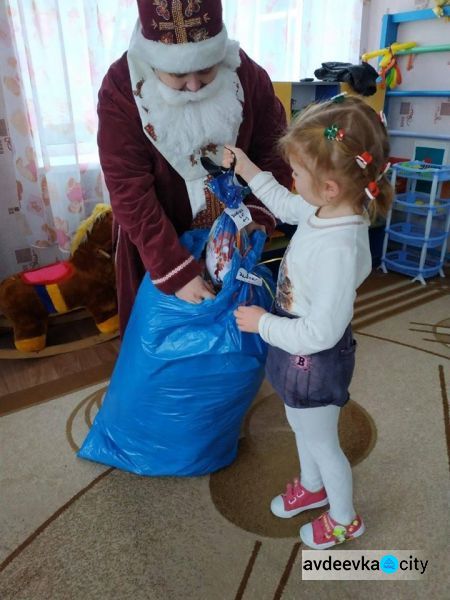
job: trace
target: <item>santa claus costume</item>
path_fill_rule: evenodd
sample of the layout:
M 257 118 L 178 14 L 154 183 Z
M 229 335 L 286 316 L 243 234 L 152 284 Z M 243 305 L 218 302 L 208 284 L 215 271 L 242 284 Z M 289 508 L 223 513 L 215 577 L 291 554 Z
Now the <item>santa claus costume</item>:
M 221 207 L 205 186 L 207 174 L 199 160 L 202 155 L 220 163 L 224 144 L 241 147 L 262 170 L 271 171 L 282 185 L 289 186 L 291 172 L 273 147 L 286 125 L 284 109 L 275 95 L 268 74 L 241 50 L 238 43 L 229 39 L 222 18 L 222 9 L 220 0 L 138 0 L 139 17 L 127 52 L 109 68 L 100 89 L 98 109 L 99 119 L 98 143 L 101 164 L 110 195 L 115 223 L 117 281 L 121 330 L 123 334 L 141 278 L 147 270 L 155 286 L 165 293 L 173 294 L 202 272 L 201 266 L 179 242 L 179 236 L 185 231 L 197 226 L 210 227 Z M 219 64 L 217 75 L 213 81 L 195 92 L 174 90 L 160 81 L 155 70 L 171 74 L 197 72 Z M 254 220 L 271 232 L 276 224 L 273 216 L 253 195 L 245 199 Z

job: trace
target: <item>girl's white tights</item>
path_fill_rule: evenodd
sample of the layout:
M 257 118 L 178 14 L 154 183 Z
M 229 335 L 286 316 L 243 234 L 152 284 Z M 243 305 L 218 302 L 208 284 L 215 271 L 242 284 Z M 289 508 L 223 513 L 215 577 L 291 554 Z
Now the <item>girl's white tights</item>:
M 285 405 L 287 419 L 292 429 L 295 433 L 301 468 L 301 485 L 310 491 L 317 491 L 325 486 L 330 506 L 330 517 L 341 524 L 346 525 L 352 521 L 356 515 L 353 505 L 353 492 L 351 467 L 340 446 L 338 435 L 338 423 L 340 408 L 334 405 L 321 407 L 296 409 Z

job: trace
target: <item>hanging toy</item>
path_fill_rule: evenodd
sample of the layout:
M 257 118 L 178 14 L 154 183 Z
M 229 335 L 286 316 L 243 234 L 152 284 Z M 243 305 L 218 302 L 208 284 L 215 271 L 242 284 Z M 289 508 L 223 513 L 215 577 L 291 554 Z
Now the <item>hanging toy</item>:
M 365 61 L 378 56 L 382 57 L 379 63 L 379 76 L 378 80 L 382 89 L 386 88 L 393 89 L 402 83 L 402 75 L 397 60 L 396 54 L 401 51 L 408 50 L 418 45 L 414 42 L 399 43 L 395 42 L 386 48 L 371 52 L 362 55 L 362 60 Z
M 402 77 L 400 69 L 396 58 L 394 54 L 390 49 L 388 53 L 382 58 L 379 64 L 379 71 L 381 82 L 381 87 L 384 88 L 393 89 L 402 83 Z

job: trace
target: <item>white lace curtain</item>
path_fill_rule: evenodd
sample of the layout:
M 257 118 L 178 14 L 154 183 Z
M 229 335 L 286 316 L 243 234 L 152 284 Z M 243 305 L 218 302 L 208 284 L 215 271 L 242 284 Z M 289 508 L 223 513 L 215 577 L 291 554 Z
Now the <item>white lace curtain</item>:
M 242 46 L 250 56 L 266 68 L 273 81 L 294 81 L 306 77 L 314 77 L 314 70 L 327 61 L 358 62 L 359 57 L 363 0 L 347 0 L 340 2 L 333 0 L 223 0 L 224 18 L 229 34 L 240 41 Z
M 0 0 L 0 108 L 4 114 L 0 114 L 0 140 L 12 170 L 16 189 L 7 196 L 0 194 L 2 204 L 8 203 L 11 219 L 21 223 L 16 238 L 22 236 L 22 245 L 28 245 L 36 250 L 34 257 L 45 263 L 55 259 L 53 250 L 68 253 L 71 238 L 80 221 L 87 216 L 97 202 L 109 201 L 99 166 L 96 145 L 97 117 L 96 113 L 97 91 L 108 66 L 126 50 L 137 15 L 136 0 Z M 275 81 L 287 81 L 309 76 L 324 60 L 358 61 L 362 0 L 346 0 L 345 4 L 330 0 L 223 0 L 224 17 L 230 37 L 237 39 L 252 58 L 264 66 Z M 11 231 L 12 221 L 5 219 L 0 226 L 0 238 L 3 229 Z M 31 266 L 22 261 L 18 268 Z M 6 250 L 0 245 L 2 255 Z

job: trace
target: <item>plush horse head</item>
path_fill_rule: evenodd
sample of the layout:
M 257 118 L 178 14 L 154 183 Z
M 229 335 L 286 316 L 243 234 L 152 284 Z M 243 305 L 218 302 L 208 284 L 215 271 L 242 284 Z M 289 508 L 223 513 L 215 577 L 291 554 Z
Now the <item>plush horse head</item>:
M 0 283 L 0 309 L 13 324 L 15 345 L 17 349 L 23 352 L 37 352 L 45 348 L 48 319 L 49 314 L 62 313 L 84 306 L 92 315 L 99 330 L 103 333 L 111 333 L 118 330 L 118 317 L 114 262 L 112 254 L 112 217 L 111 208 L 104 204 L 98 204 L 89 218 L 81 223 L 73 239 L 70 260 L 10 276 Z
M 82 222 L 78 228 L 71 243 L 71 263 L 78 268 L 79 271 L 96 279 L 108 283 L 115 288 L 115 266 L 112 257 L 113 253 L 112 230 L 112 215 L 111 206 L 104 204 L 97 204 L 89 218 Z

